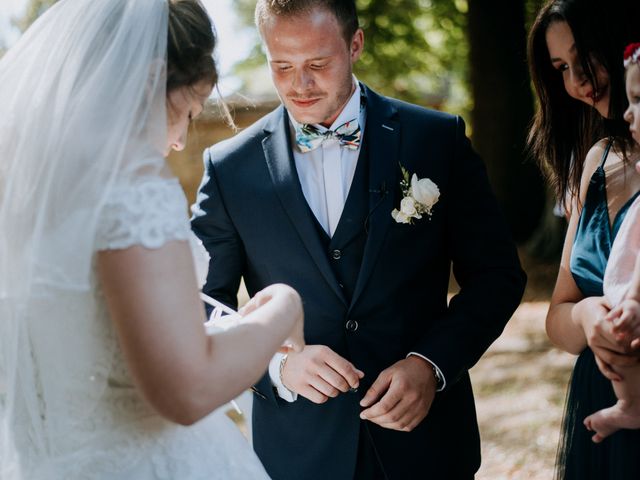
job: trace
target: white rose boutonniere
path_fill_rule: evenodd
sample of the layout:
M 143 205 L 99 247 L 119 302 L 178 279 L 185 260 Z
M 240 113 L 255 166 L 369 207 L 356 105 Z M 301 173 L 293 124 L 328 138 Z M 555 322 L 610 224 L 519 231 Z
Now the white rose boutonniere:
M 400 209 L 395 209 L 390 213 L 397 223 L 412 224 L 414 219 L 421 219 L 424 213 L 431 218 L 433 206 L 439 201 L 440 192 L 436 184 L 428 178 L 419 179 L 416 174 L 410 175 L 408 171 L 401 165 L 403 177 L 400 183 L 404 196 L 400 205 Z

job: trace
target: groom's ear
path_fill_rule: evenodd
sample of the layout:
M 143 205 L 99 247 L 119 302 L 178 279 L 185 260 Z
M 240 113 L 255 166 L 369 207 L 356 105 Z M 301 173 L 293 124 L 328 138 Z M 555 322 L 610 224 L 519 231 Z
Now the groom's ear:
M 364 45 L 364 33 L 362 29 L 358 28 L 356 32 L 355 32 L 353 36 L 349 47 L 350 49 L 351 62 L 354 63 L 359 59 L 363 51 Z

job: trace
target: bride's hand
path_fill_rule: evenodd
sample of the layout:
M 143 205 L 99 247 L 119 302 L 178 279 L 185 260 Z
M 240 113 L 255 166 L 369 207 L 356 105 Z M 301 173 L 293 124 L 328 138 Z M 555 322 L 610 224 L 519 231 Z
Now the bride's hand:
M 267 305 L 273 307 L 277 312 L 278 321 L 286 321 L 290 322 L 290 327 L 288 335 L 280 350 L 285 353 L 292 350 L 296 352 L 301 352 L 305 345 L 303 330 L 304 318 L 302 303 L 299 294 L 292 288 L 283 284 L 275 284 L 267 287 L 256 294 L 239 312 L 242 316 L 246 316 L 254 312 Z

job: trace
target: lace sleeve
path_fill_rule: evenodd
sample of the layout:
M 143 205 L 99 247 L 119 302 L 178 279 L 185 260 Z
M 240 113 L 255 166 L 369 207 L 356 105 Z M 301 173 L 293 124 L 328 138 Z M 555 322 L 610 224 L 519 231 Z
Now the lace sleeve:
M 189 240 L 190 228 L 187 215 L 188 210 L 185 196 L 177 179 L 151 178 L 131 184 L 115 186 L 110 193 L 102 213 L 102 218 L 97 233 L 96 250 L 110 250 L 123 249 L 136 245 L 152 249 L 158 248 L 172 240 Z

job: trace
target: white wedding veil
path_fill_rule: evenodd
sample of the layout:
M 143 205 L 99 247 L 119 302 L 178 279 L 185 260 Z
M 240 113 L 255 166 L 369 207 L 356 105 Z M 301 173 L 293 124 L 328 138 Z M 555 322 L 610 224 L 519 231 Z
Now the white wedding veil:
M 110 330 L 94 320 L 98 302 L 83 304 L 73 300 L 80 296 L 91 297 L 96 234 L 100 226 L 101 209 L 115 183 L 129 182 L 141 175 L 156 175 L 163 169 L 166 134 L 166 67 L 168 16 L 168 0 L 61 0 L 42 15 L 0 61 L 0 456 L 0 478 L 23 478 L 19 465 L 28 455 L 40 459 L 49 478 L 55 478 L 56 464 L 69 461 L 69 456 L 82 454 L 82 444 L 76 452 L 60 451 L 58 443 L 70 430 L 70 425 L 90 418 L 107 381 L 113 348 L 102 339 Z M 87 311 L 70 312 L 69 308 L 82 308 Z

